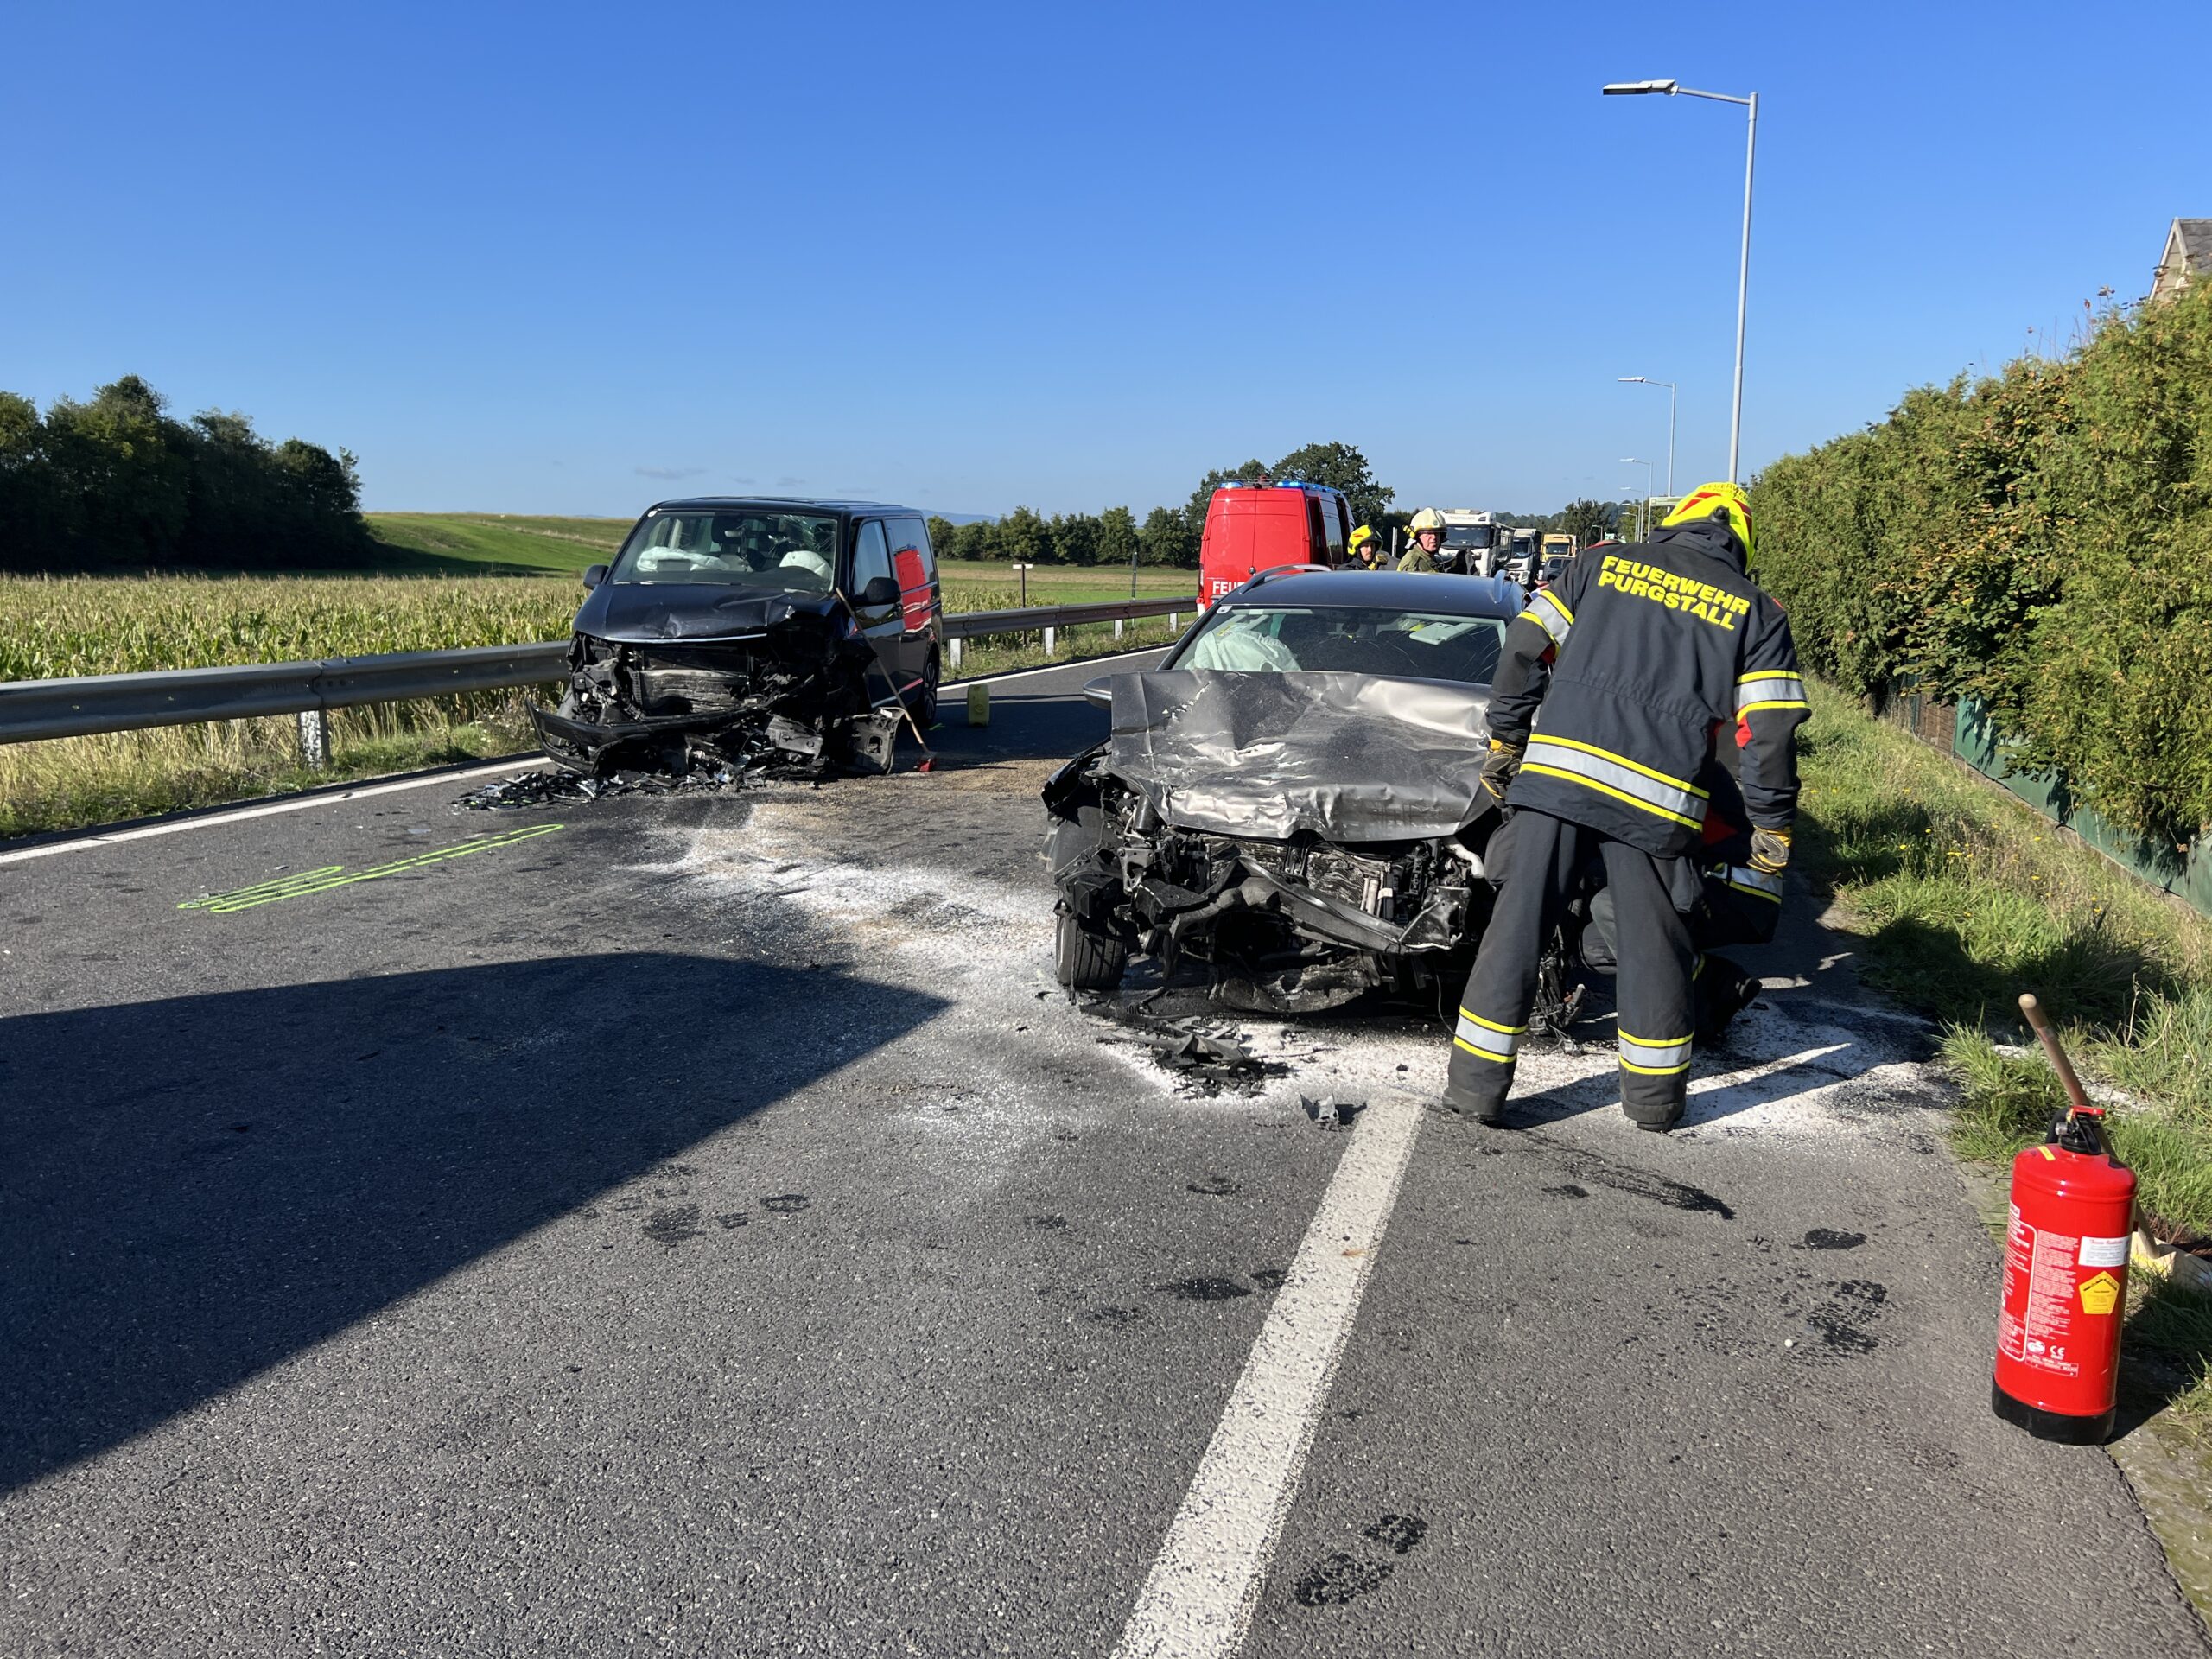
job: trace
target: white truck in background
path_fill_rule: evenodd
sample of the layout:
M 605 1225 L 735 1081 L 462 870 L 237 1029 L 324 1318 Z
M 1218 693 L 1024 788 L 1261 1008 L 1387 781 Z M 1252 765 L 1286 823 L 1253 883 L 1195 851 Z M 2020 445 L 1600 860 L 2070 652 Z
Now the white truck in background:
M 1452 567 L 1462 573 L 1488 576 L 1498 572 L 1510 552 L 1511 529 L 1497 523 L 1492 512 L 1453 509 L 1440 512 L 1446 527 L 1440 550 L 1453 554 L 1457 563 Z

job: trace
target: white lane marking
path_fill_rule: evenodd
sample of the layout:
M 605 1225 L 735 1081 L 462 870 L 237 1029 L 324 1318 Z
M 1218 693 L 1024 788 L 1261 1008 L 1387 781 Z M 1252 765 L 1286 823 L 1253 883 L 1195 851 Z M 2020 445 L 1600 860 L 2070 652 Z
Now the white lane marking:
M 1289 1503 L 1294 1497 L 1331 1384 L 1422 1121 L 1424 1106 L 1411 1094 L 1377 1090 L 1356 1126 L 1180 1508 L 1115 1650 L 1116 1659 L 1228 1659 L 1240 1648 Z
M 525 757 L 480 766 L 418 776 L 340 791 L 292 798 L 118 831 L 99 833 L 0 854 L 0 865 L 117 844 L 191 830 L 347 802 L 376 796 L 496 774 L 508 774 L 542 767 L 551 763 L 542 757 Z

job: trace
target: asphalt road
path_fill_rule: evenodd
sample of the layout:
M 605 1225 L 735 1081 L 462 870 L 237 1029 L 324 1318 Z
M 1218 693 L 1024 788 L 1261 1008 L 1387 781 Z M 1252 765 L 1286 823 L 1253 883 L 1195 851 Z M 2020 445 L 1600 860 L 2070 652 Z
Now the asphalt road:
M 1054 991 L 1036 785 L 1103 720 L 1072 695 L 1092 665 L 1001 683 L 988 732 L 941 731 L 934 772 L 702 798 L 627 798 L 489 817 L 460 810 L 451 782 L 0 864 L 0 1650 L 11 1654 L 1740 1654 L 2183 1655 L 2204 1640 L 2108 1458 L 2033 1442 L 1993 1421 L 1986 1402 L 1998 1265 L 1936 1135 L 1919 1030 L 1866 1003 L 1839 944 L 1807 926 L 1754 963 L 1773 987 L 1727 1051 L 1700 1058 L 1690 1130 L 1663 1139 L 1631 1131 L 1613 1107 L 1606 1051 L 1531 1058 L 1513 1132 L 1483 1132 L 1418 1109 L 1441 1085 L 1444 1038 L 1404 1010 L 1238 1027 L 1284 1070 L 1254 1096 L 1186 1094 L 1128 1029 Z M 1300 1095 L 1366 1099 L 1348 1132 L 1315 1128 Z

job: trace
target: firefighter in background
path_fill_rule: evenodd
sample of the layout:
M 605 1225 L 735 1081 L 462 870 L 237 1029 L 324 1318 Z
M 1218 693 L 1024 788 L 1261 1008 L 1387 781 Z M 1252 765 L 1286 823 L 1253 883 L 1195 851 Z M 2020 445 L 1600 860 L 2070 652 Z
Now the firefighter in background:
M 1388 568 L 1388 555 L 1381 538 L 1371 526 L 1362 524 L 1352 531 L 1348 543 L 1351 557 L 1348 569 L 1366 571 L 1382 570 Z
M 1508 628 L 1489 710 L 1491 746 L 1483 768 L 1483 786 L 1515 811 L 1503 831 L 1502 885 L 1459 1010 L 1445 1104 L 1488 1124 L 1501 1122 L 1536 988 L 1541 949 L 1592 855 L 1603 862 L 1618 944 L 1618 1038 L 1623 1109 L 1640 1128 L 1664 1132 L 1681 1120 L 1695 1027 L 1692 976 L 1698 953 L 1687 918 L 1702 897 L 1698 860 L 1711 790 L 1698 781 L 1720 733 L 1738 746 L 1738 772 L 1751 829 L 1748 869 L 1777 879 L 1788 863 L 1797 793 L 1794 734 L 1809 711 L 1783 610 L 1749 576 L 1756 542 L 1746 497 L 1734 484 L 1706 484 L 1686 497 L 1649 541 L 1578 560 L 1558 585 L 1536 594 Z
M 1409 524 L 1414 543 L 1399 562 L 1397 568 L 1401 572 L 1441 573 L 1442 568 L 1439 556 L 1445 530 L 1442 514 L 1435 508 L 1423 508 L 1415 513 Z

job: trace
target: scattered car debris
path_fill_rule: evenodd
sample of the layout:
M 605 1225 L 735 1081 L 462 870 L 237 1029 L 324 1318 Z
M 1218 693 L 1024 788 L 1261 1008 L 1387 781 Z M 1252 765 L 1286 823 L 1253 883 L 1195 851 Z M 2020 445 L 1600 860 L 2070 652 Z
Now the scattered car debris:
M 1145 999 L 1132 1003 L 1113 997 L 1084 998 L 1084 1007 L 1126 1028 L 1159 1065 L 1178 1076 L 1179 1093 L 1211 1098 L 1226 1089 L 1241 1095 L 1257 1094 L 1266 1079 L 1290 1075 L 1291 1067 L 1279 1059 L 1261 1058 L 1253 1052 L 1245 1035 L 1223 1022 L 1195 1015 L 1164 1015 L 1147 1012 Z M 1125 1039 L 1114 1036 L 1101 1036 L 1100 1043 L 1111 1044 Z
M 632 793 L 667 793 L 721 791 L 736 786 L 759 774 L 741 772 L 725 766 L 712 771 L 698 766 L 682 774 L 623 772 L 601 779 L 561 771 L 525 772 L 477 788 L 457 798 L 456 804 L 478 811 L 518 810 L 554 804 L 569 804 Z
M 1364 1109 L 1366 1102 L 1356 1099 L 1331 1096 L 1301 1096 L 1301 1104 L 1309 1118 L 1318 1128 L 1325 1130 L 1351 1128 L 1357 1113 Z
M 1190 1031 L 1179 1037 L 1167 1037 L 1152 1045 L 1154 1056 L 1165 1067 L 1217 1081 L 1232 1081 L 1263 1074 L 1261 1064 L 1243 1046 Z
M 665 753 L 664 764 L 656 766 L 611 766 L 602 771 L 533 771 L 480 787 L 459 797 L 457 804 L 476 810 L 516 810 L 556 804 L 571 804 L 632 793 L 660 794 L 725 791 L 769 781 L 819 782 L 842 770 L 837 766 L 773 747 L 757 747 L 740 760 L 708 743 L 690 743 Z M 902 717 L 895 709 L 885 709 L 852 723 L 856 741 L 864 738 L 870 753 L 880 760 L 859 770 L 888 772 L 893 742 Z

